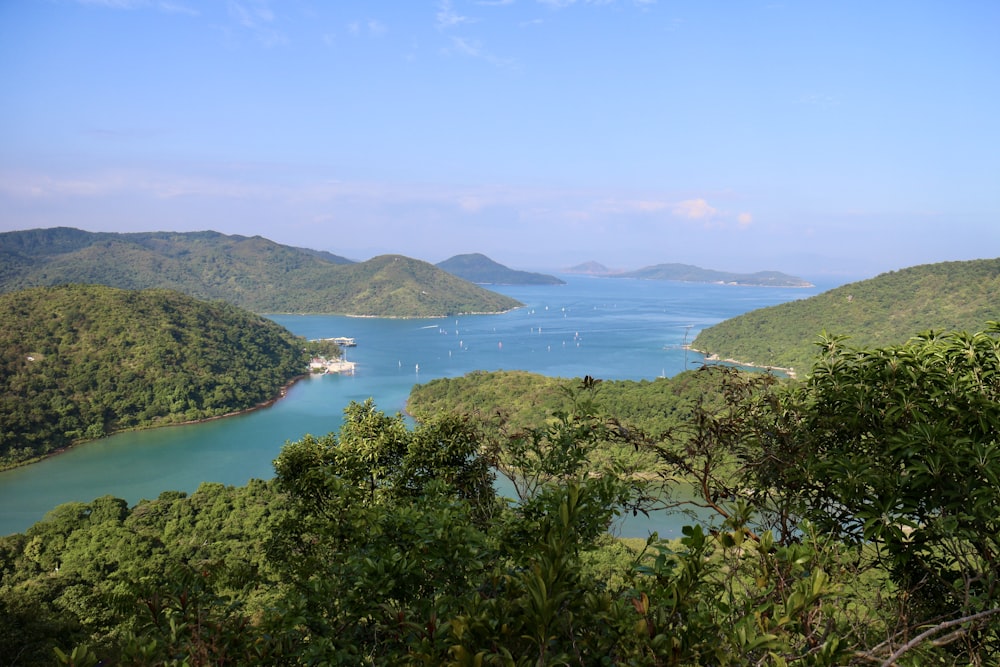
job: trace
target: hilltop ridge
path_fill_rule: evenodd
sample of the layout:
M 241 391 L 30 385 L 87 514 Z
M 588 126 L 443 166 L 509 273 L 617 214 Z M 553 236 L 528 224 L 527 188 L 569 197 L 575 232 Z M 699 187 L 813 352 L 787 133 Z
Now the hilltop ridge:
M 500 313 L 522 305 L 518 301 L 472 284 L 420 260 L 397 255 L 392 263 L 379 258 L 357 263 L 331 253 L 285 246 L 259 236 L 227 235 L 212 231 L 196 232 L 93 233 L 71 228 L 56 228 L 0 233 L 0 292 L 62 284 L 97 284 L 126 289 L 172 289 L 204 300 L 222 300 L 258 313 L 296 312 L 394 317 L 429 317 L 468 313 Z

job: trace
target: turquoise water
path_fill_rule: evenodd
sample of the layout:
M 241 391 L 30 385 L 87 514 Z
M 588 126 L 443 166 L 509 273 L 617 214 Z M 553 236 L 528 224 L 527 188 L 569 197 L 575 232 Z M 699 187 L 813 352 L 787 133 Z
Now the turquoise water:
M 316 376 L 293 385 L 286 397 L 267 409 L 211 422 L 121 434 L 87 444 L 30 466 L 0 473 L 0 535 L 23 531 L 56 505 L 71 501 L 88 501 L 108 493 L 133 503 L 168 490 L 194 491 L 203 480 L 241 486 L 253 478 L 271 478 L 271 463 L 284 444 L 308 433 L 322 434 L 339 429 L 342 411 L 349 402 L 373 397 L 382 410 L 392 413 L 403 410 L 412 385 L 440 377 L 459 376 L 473 370 L 527 370 L 551 376 L 641 380 L 673 375 L 704 361 L 699 354 L 682 349 L 703 328 L 746 311 L 816 294 L 822 289 L 758 288 L 569 276 L 567 285 L 495 288 L 525 303 L 526 307 L 504 314 L 416 320 L 280 315 L 272 318 L 297 334 L 310 338 L 354 336 L 359 346 L 347 349 L 347 359 L 357 362 L 356 374 Z M 644 536 L 654 529 L 673 535 L 682 523 L 640 517 L 626 521 L 619 529 L 623 535 Z

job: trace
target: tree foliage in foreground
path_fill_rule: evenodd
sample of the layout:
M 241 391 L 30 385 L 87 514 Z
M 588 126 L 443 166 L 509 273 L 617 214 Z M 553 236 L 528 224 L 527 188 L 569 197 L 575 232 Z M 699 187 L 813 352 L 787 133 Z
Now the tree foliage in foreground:
M 0 539 L 0 624 L 11 664 L 65 664 L 188 665 L 231 664 L 306 665 L 989 665 L 1000 660 L 997 523 L 1000 325 L 980 334 L 927 334 L 890 349 L 853 350 L 830 338 L 809 381 L 798 385 L 718 367 L 702 370 L 721 391 L 690 406 L 690 417 L 654 438 L 594 409 L 601 384 L 586 377 L 565 410 L 543 424 L 512 430 L 509 442 L 463 414 L 439 413 L 408 430 L 401 416 L 384 415 L 370 402 L 349 405 L 341 432 L 288 444 L 275 462 L 276 480 L 239 489 L 206 486 L 190 498 L 169 494 L 130 510 L 118 499 L 63 505 L 26 533 Z M 614 514 L 643 508 L 657 479 L 667 494 L 679 482 L 698 489 L 694 501 L 714 509 L 719 521 L 686 527 L 680 541 L 649 540 L 632 551 L 605 534 Z M 594 467 L 592 451 L 611 442 L 649 450 L 657 466 L 640 477 L 611 458 Z M 497 498 L 491 483 L 495 465 L 522 478 L 515 503 Z
M 310 344 L 271 321 L 220 302 L 206 303 L 170 291 L 129 291 L 90 285 L 68 285 L 0 295 L 0 468 L 23 462 L 78 441 L 95 438 L 121 430 L 212 417 L 246 409 L 275 398 L 290 380 L 306 372 Z

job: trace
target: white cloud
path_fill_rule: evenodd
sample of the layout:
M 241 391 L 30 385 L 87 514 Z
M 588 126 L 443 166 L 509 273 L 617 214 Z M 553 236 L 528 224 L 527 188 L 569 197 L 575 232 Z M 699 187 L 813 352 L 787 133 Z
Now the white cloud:
M 751 225 L 753 221 L 753 217 L 750 213 L 744 212 L 740 212 L 737 217 L 737 222 L 741 228 L 745 228 Z
M 672 211 L 675 216 L 691 219 L 705 219 L 713 217 L 718 211 L 708 204 L 706 200 L 700 198 L 680 201 L 674 205 Z

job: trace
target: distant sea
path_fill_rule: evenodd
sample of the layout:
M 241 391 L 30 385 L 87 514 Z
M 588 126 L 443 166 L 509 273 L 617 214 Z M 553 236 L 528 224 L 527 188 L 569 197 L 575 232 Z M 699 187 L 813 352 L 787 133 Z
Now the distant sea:
M 0 536 L 25 530 L 58 504 L 110 495 L 135 503 L 169 490 L 194 492 L 203 481 L 244 486 L 251 478 L 271 478 L 272 462 L 286 442 L 338 430 L 345 405 L 371 397 L 387 413 L 403 412 L 409 391 L 416 384 L 442 377 L 460 376 L 474 370 L 524 370 L 567 379 L 588 375 L 601 379 L 651 380 L 703 364 L 703 356 L 684 348 L 702 329 L 747 311 L 817 294 L 835 285 L 801 289 L 733 286 L 596 277 L 562 276 L 568 284 L 553 286 L 514 286 L 493 288 L 527 305 L 505 314 L 425 319 L 392 319 L 305 315 L 274 315 L 270 317 L 295 333 L 309 338 L 354 337 L 358 346 L 346 349 L 347 359 L 357 363 L 355 375 L 321 375 L 297 382 L 283 399 L 266 409 L 216 421 L 120 434 L 92 442 L 30 466 L 0 473 Z M 684 520 L 658 517 L 625 520 L 616 530 L 626 536 L 646 536 L 650 530 L 676 535 Z

